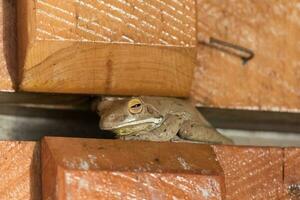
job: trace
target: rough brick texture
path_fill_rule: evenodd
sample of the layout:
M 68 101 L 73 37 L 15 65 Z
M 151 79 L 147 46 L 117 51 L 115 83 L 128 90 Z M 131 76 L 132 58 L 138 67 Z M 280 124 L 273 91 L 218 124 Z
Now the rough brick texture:
M 26 199 L 31 200 L 41 200 L 40 187 L 41 189 L 40 180 L 40 168 L 39 145 L 35 142 L 23 142 L 5 141 L 1 141 L 0 144 L 0 197 L 1 200 L 22 200 Z

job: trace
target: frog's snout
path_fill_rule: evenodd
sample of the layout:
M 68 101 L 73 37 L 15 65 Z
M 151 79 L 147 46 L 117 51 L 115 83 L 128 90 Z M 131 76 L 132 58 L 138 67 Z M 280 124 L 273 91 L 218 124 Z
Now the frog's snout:
M 106 117 L 108 121 L 109 119 L 111 121 L 116 119 L 116 115 L 114 114 L 110 114 Z
M 104 115 L 100 117 L 100 122 L 99 124 L 101 129 L 106 130 L 111 130 L 113 126 L 112 122 L 115 121 L 116 117 L 114 114 L 110 114 L 106 116 Z
M 113 114 L 101 115 L 100 120 L 100 128 L 106 130 L 110 130 L 115 129 L 117 125 L 121 123 L 125 120 L 127 116 L 125 115 L 119 115 L 112 113 Z

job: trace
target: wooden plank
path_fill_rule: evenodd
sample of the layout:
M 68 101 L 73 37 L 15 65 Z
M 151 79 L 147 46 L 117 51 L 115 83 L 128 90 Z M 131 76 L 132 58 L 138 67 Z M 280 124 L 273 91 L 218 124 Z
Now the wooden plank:
M 20 89 L 24 91 L 77 93 L 91 93 L 127 95 L 153 95 L 188 96 L 196 57 L 196 19 L 195 4 L 193 0 L 176 1 L 172 0 L 163 1 L 99 1 L 47 0 L 21 0 L 18 5 L 19 44 L 19 56 L 22 79 Z
M 223 146 L 214 146 L 215 152 L 222 168 L 223 168 L 225 176 L 226 194 L 226 199 L 235 200 L 253 200 L 251 199 L 260 200 L 275 200 L 282 199 L 283 195 L 283 150 L 280 148 L 267 148 L 249 147 L 227 146 Z
M 300 173 L 299 169 L 300 163 L 300 148 L 286 148 L 284 151 L 284 179 L 285 199 L 288 200 L 296 200 L 300 199 Z
M 223 108 L 236 108 L 260 110 L 287 111 L 299 111 L 300 107 L 300 71 L 299 64 L 300 47 L 299 43 L 300 39 L 300 9 L 298 0 L 292 0 L 287 3 L 274 0 L 264 1 L 238 1 L 197 0 L 197 15 L 198 41 L 203 44 L 198 45 L 198 62 L 195 72 L 191 95 L 197 100 L 198 105 L 202 105 Z M 244 65 L 240 58 L 214 48 L 208 47 L 207 43 L 210 37 L 215 38 L 250 49 L 255 53 L 254 58 Z
M 16 0 L 0 0 L 0 58 L 0 91 L 14 91 L 17 87 L 17 72 L 16 45 L 16 26 L 15 22 L 16 18 Z
M 40 179 L 40 168 L 39 145 L 35 142 L 28 142 L 6 141 L 0 141 L 0 180 L 1 178 L 0 187 L 0 199 L 11 200 L 20 200 L 29 199 L 36 200 L 41 199 L 40 188 L 41 190 Z
M 144 199 L 154 198 L 159 199 L 221 199 L 224 194 L 224 179 L 222 170 L 211 147 L 207 145 L 164 143 L 128 141 L 63 138 L 53 138 L 45 137 L 42 142 L 42 165 L 43 199 L 121 199 L 131 198 Z

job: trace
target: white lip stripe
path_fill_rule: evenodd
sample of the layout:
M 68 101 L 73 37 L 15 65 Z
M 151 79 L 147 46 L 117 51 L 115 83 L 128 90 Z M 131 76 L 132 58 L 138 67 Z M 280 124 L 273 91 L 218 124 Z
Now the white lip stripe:
M 162 118 L 149 118 L 151 119 L 147 119 L 136 121 L 134 121 L 126 123 L 120 125 L 115 127 L 116 128 L 121 128 L 125 126 L 129 126 L 134 125 L 145 123 L 153 123 L 158 124 L 162 122 Z

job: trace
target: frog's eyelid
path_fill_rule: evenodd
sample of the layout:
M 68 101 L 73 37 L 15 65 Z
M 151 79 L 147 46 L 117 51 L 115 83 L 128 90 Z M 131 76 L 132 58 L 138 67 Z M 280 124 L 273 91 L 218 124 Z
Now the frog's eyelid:
M 157 113 L 159 113 L 159 112 L 153 105 L 149 104 L 145 104 L 146 107 L 150 108 Z
M 142 100 L 139 98 L 132 98 L 132 99 L 128 101 L 128 105 L 142 104 L 143 104 Z
M 143 106 L 147 106 L 148 104 L 144 102 L 144 101 L 141 97 L 139 98 Z

